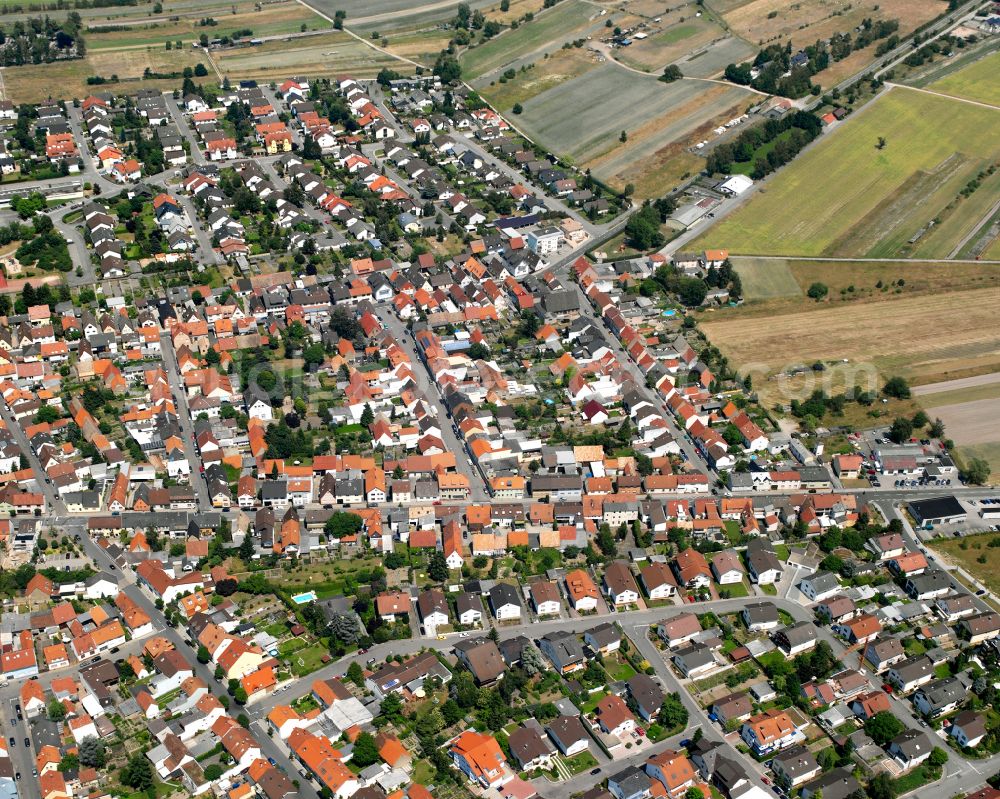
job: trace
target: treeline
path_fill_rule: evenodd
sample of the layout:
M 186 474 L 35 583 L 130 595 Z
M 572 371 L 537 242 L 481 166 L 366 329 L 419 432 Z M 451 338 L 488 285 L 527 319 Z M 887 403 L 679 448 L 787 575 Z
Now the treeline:
M 770 119 L 762 125 L 745 130 L 733 141 L 719 144 L 709 155 L 706 162 L 706 170 L 710 173 L 726 173 L 731 171 L 734 163 L 754 163 L 750 175 L 756 181 L 791 161 L 805 146 L 819 135 L 822 129 L 822 121 L 813 114 L 805 111 L 796 111 L 778 119 Z M 774 142 L 765 154 L 758 154 L 758 150 Z
M 759 52 L 752 62 L 732 63 L 725 68 L 725 78 L 735 84 L 750 86 L 759 91 L 791 98 L 799 98 L 811 92 L 818 93 L 819 89 L 811 82 L 811 77 L 827 68 L 832 60 L 838 61 L 882 38 L 886 40 L 876 51 L 880 56 L 898 44 L 899 40 L 895 34 L 899 26 L 898 20 L 873 20 L 866 17 L 856 33 L 836 34 L 829 43 L 818 41 L 793 55 L 791 42 L 770 45 Z
M 18 66 L 28 64 L 48 63 L 60 59 L 85 56 L 85 45 L 81 32 L 81 17 L 77 12 L 71 12 L 61 24 L 48 16 L 31 18 L 25 21 L 19 20 L 8 28 L 0 27 L 0 66 Z
M 911 53 L 904 60 L 904 64 L 911 67 L 918 67 L 933 61 L 937 55 L 950 56 L 956 48 L 961 49 L 965 48 L 967 43 L 965 39 L 961 37 L 946 36 L 933 40 Z M 920 37 L 914 38 L 914 44 L 919 44 Z
M 877 55 L 882 55 L 896 45 L 899 41 L 897 36 L 893 45 L 889 47 L 885 47 L 899 28 L 898 20 L 874 20 L 867 18 L 861 22 L 861 30 L 855 35 L 849 32 L 835 34 L 830 40 L 830 56 L 835 61 L 839 61 L 849 56 L 852 52 L 863 49 L 880 39 L 886 39 L 879 48 L 881 52 L 877 51 Z
M 0 4 L 0 15 L 17 14 L 28 12 L 38 12 L 59 11 L 75 9 L 90 9 L 126 6 L 138 6 L 138 0 L 72 0 L 57 0 L 56 2 L 8 3 Z

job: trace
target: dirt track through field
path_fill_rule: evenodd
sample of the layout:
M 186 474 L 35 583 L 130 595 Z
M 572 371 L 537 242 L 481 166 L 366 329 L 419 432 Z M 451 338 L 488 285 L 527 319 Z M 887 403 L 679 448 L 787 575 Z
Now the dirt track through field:
M 917 386 L 912 389 L 913 394 L 918 396 L 935 394 L 955 390 L 959 390 L 1000 383 L 1000 372 L 970 377 Z

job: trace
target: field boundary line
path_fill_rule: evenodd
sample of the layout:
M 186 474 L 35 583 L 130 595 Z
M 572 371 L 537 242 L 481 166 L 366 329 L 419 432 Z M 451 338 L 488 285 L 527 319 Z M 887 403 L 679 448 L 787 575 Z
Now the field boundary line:
M 922 93 L 942 98 L 965 103 L 995 111 L 1000 111 L 1000 106 L 995 105 L 988 103 L 930 90 L 929 89 L 910 86 L 903 84 L 899 84 L 890 82 L 886 82 L 886 86 Z
M 206 57 L 209 61 L 219 80 L 221 85 L 225 79 L 223 75 L 220 71 L 208 48 L 203 48 Z
M 334 27 L 334 31 L 339 30 L 354 38 L 367 46 L 392 58 L 409 64 L 416 67 L 426 68 L 426 66 L 403 56 L 398 55 L 376 45 L 370 40 L 359 35 L 345 27 L 339 29 L 335 27 L 335 22 L 333 18 L 303 0 L 295 0 L 302 6 L 330 22 Z

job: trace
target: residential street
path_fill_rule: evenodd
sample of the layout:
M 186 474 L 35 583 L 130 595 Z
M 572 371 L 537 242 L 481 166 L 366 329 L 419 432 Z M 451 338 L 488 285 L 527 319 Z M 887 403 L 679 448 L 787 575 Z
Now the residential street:
M 490 495 L 481 473 L 471 462 L 469 453 L 455 431 L 454 425 L 436 385 L 432 383 L 426 366 L 418 353 L 410 332 L 388 306 L 381 305 L 376 310 L 380 321 L 393 335 L 401 346 L 405 347 L 412 363 L 414 377 L 423 396 L 434 405 L 446 450 L 455 454 L 457 470 L 468 478 L 470 487 L 470 502 L 480 502 L 488 500 Z
M 196 444 L 186 390 L 181 382 L 172 341 L 168 332 L 164 331 L 160 337 L 164 366 L 177 407 L 177 416 L 187 457 L 192 466 L 190 480 L 195 492 L 200 510 L 209 510 L 212 506 L 204 476 L 199 467 L 201 461 L 195 450 Z

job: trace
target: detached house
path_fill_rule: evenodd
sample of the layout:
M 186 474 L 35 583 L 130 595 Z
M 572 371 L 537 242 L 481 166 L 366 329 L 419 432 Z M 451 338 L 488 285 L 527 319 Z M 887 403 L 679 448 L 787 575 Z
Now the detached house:
M 800 742 L 805 737 L 786 712 L 774 708 L 751 718 L 741 726 L 740 737 L 759 757 Z

